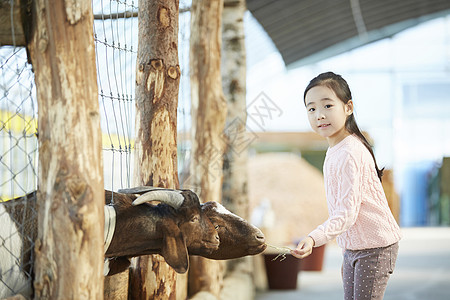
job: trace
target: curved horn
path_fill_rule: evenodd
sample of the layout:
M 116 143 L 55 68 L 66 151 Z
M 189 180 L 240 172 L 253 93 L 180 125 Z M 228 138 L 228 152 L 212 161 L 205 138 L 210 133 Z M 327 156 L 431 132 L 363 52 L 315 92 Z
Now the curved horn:
M 160 190 L 154 190 L 149 192 L 148 192 L 140 196 L 134 200 L 132 204 L 135 205 L 140 205 L 140 204 L 152 201 L 160 201 L 173 207 L 177 209 L 181 206 L 184 200 L 184 198 L 180 191 Z
M 147 186 L 141 186 L 137 187 L 124 189 L 120 189 L 119 188 L 118 193 L 127 194 L 142 194 L 150 191 L 159 190 L 173 190 L 171 189 L 163 188 L 159 187 Z

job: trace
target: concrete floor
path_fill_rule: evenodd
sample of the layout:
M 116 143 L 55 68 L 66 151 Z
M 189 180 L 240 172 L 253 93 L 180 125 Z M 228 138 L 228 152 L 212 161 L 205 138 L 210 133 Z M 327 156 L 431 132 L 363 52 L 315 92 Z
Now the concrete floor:
M 426 228 L 403 228 L 403 238 L 400 243 L 400 248 L 395 270 L 388 284 L 384 299 L 389 300 L 450 300 L 450 228 L 424 227 Z M 343 300 L 343 292 L 340 271 L 342 260 L 341 250 L 335 244 L 331 244 L 326 247 L 324 266 L 322 272 L 299 272 L 297 289 L 282 291 L 276 290 L 260 291 L 256 293 L 255 300 L 288 300 L 292 299 L 319 300 Z

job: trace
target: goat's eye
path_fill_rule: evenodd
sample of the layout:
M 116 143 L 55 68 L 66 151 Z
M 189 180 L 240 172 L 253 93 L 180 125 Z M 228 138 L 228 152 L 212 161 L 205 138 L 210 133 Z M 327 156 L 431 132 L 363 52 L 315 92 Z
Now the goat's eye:
M 215 229 L 217 230 L 221 227 L 219 225 L 215 225 Z
M 198 222 L 199 218 L 198 216 L 193 216 L 195 217 L 192 217 L 190 221 L 193 222 Z

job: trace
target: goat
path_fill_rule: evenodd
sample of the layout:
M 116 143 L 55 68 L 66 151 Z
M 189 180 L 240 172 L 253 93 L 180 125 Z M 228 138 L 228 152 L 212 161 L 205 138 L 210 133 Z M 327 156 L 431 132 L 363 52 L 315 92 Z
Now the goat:
M 30 298 L 32 294 L 32 279 L 34 276 L 33 268 L 34 254 L 33 248 L 34 242 L 37 236 L 37 218 L 35 218 L 36 208 L 36 201 L 32 201 L 36 198 L 35 192 L 11 201 L 0 203 L 0 295 L 0 299 L 17 294 Z
M 188 248 L 196 250 L 203 249 L 207 254 L 219 248 L 219 237 L 212 223 L 205 217 L 196 194 L 189 190 L 173 190 L 153 188 L 139 197 L 105 191 L 105 203 L 113 203 L 116 213 L 116 222 L 115 231 L 110 244 L 105 254 L 105 258 L 120 257 L 131 257 L 152 254 L 161 254 L 169 265 L 179 273 L 185 273 L 188 268 Z M 146 201 L 165 200 L 164 204 L 152 205 L 143 205 Z M 169 201 L 167 196 L 172 197 Z
M 155 188 L 140 197 L 129 195 L 123 195 L 105 190 L 105 203 L 110 204 L 105 206 L 105 213 L 111 213 L 110 217 L 105 217 L 105 225 L 113 219 L 115 224 L 113 233 L 108 236 L 110 240 L 105 247 L 105 257 L 130 257 L 148 254 L 161 254 L 169 265 L 179 273 L 185 273 L 189 265 L 187 247 L 194 249 L 202 249 L 207 253 L 217 249 L 219 245 L 219 237 L 212 223 L 204 216 L 197 196 L 189 190 L 183 191 Z M 26 279 L 35 277 L 32 269 L 34 264 L 32 246 L 37 236 L 37 218 L 32 216 L 33 210 L 36 211 L 36 191 L 23 197 L 14 199 L 0 204 L 0 270 L 0 299 L 18 293 L 30 298 L 32 294 L 31 280 Z M 152 205 L 146 202 L 157 201 L 163 202 L 157 205 Z M 23 225 L 16 222 L 23 219 L 29 221 Z M 105 226 L 106 232 L 112 226 Z M 23 226 L 23 230 L 18 229 Z
M 203 212 L 213 224 L 218 233 L 220 242 L 219 247 L 212 251 L 204 247 L 188 247 L 188 251 L 190 255 L 197 255 L 216 260 L 223 260 L 237 258 L 249 255 L 253 255 L 261 253 L 266 249 L 265 238 L 260 229 L 249 223 L 244 219 L 232 213 L 219 203 L 214 201 L 210 201 L 200 205 Z M 155 189 L 155 187 L 144 186 L 134 188 L 118 190 L 121 194 L 144 194 Z
M 255 255 L 263 252 L 266 248 L 265 238 L 261 230 L 249 223 L 244 219 L 228 211 L 224 206 L 217 202 L 210 201 L 200 205 L 206 217 L 208 217 L 215 227 L 219 236 L 220 243 L 218 248 L 212 251 L 203 247 L 188 247 L 188 251 L 189 255 L 195 255 L 217 260 L 222 260 L 238 258 L 250 255 Z M 129 267 L 130 263 L 126 257 L 118 257 L 109 262 L 110 271 L 108 275 L 112 275 L 125 270 Z M 139 187 L 131 189 L 119 190 L 122 193 L 142 194 L 153 189 L 153 187 Z
M 220 243 L 218 249 L 211 251 L 204 251 L 207 249 L 188 249 L 189 255 L 197 255 L 211 259 L 218 260 L 222 260 L 238 258 L 250 255 L 255 255 L 264 251 L 267 246 L 264 235 L 261 230 L 244 219 L 228 211 L 224 206 L 217 202 L 211 201 L 202 204 L 202 210 L 214 225 L 219 236 Z

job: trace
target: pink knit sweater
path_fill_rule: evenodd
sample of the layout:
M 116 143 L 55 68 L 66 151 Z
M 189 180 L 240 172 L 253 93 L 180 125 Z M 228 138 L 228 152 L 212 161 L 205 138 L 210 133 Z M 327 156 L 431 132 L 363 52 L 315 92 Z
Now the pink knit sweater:
M 334 146 L 328 149 L 323 167 L 327 202 L 328 206 L 329 218 L 309 234 L 315 241 L 315 247 L 321 246 L 336 237 L 338 245 L 344 249 L 356 250 L 383 247 L 390 245 L 400 240 L 401 236 L 400 229 L 389 208 L 382 185 L 377 175 L 374 162 L 370 153 L 357 136 L 350 135 Z

